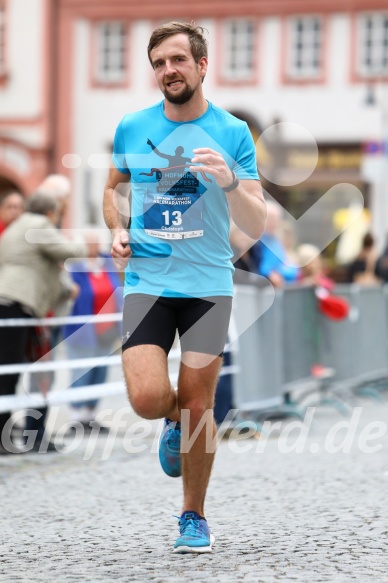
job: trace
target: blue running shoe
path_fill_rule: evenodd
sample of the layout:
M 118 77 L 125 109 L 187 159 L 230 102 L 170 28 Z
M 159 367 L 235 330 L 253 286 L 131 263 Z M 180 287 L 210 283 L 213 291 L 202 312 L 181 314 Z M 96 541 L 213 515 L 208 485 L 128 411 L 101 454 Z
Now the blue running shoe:
M 185 511 L 179 519 L 180 536 L 175 543 L 173 551 L 175 553 L 207 553 L 212 552 L 212 545 L 216 539 L 211 533 L 206 520 L 200 517 L 196 512 L 190 511 Z
M 181 427 L 179 422 L 174 422 L 168 419 L 164 419 L 164 427 L 159 440 L 159 459 L 163 470 L 169 477 L 177 477 L 181 476 L 181 462 L 180 455 L 181 433 Z

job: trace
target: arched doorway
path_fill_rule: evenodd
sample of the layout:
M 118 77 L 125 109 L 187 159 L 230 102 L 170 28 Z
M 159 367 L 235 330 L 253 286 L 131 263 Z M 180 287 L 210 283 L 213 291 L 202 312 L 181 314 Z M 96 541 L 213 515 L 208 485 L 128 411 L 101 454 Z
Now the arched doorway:
M 240 110 L 229 110 L 229 112 L 237 118 L 241 120 L 246 122 L 251 132 L 255 144 L 262 132 L 262 128 L 260 124 L 255 117 L 250 114 Z

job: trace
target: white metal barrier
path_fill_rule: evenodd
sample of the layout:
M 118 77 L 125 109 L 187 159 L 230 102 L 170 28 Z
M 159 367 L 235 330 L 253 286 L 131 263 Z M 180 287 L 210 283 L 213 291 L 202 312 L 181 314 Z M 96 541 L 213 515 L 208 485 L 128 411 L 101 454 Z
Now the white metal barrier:
M 290 384 L 300 383 L 309 372 L 312 365 L 319 363 L 336 371 L 333 382 L 336 386 L 353 386 L 370 378 L 388 378 L 388 286 L 365 289 L 354 286 L 338 286 L 337 293 L 349 298 L 352 308 L 349 318 L 340 322 L 330 322 L 317 312 L 313 288 L 301 288 L 287 289 L 275 292 L 271 286 L 260 288 L 249 285 L 238 285 L 236 289 L 231 325 L 229 331 L 232 350 L 226 346 L 225 352 L 232 352 L 232 365 L 223 367 L 221 375 L 233 374 L 233 391 L 235 407 L 246 411 L 280 405 Z M 0 366 L 0 375 L 18 373 L 24 374 L 23 380 L 27 389 L 24 394 L 0 396 L 0 412 L 46 405 L 69 403 L 125 393 L 124 382 L 114 382 L 47 392 L 46 396 L 28 392 L 28 378 L 31 374 L 47 371 L 64 371 L 99 366 L 121 366 L 121 356 L 114 354 L 110 356 L 69 360 L 47 360 L 47 356 L 34 363 L 9 364 Z M 60 326 L 66 324 L 89 324 L 121 320 L 122 314 L 114 314 L 57 318 L 0 320 L 0 326 Z M 172 383 L 176 383 L 181 350 L 173 349 L 169 356 Z
M 98 366 L 105 366 L 112 367 L 121 365 L 121 355 L 111 355 L 104 357 L 97 357 L 66 360 L 46 360 L 46 356 L 42 359 L 35 362 L 0 365 L 0 375 L 20 373 L 25 375 L 24 384 L 26 388 L 24 394 L 8 395 L 0 396 L 0 413 L 27 408 L 31 409 L 40 407 L 78 402 L 106 397 L 119 394 L 125 394 L 124 382 L 113 382 L 66 389 L 58 391 L 50 391 L 45 395 L 35 392 L 29 393 L 29 378 L 31 374 L 42 372 L 71 370 L 85 368 L 91 369 Z M 113 313 L 93 316 L 77 316 L 42 318 L 8 319 L 0 320 L 0 327 L 29 326 L 61 326 L 67 324 L 91 324 L 114 321 L 121 321 L 122 313 Z M 170 363 L 179 361 L 181 353 L 177 348 L 170 351 L 169 358 Z M 237 366 L 231 365 L 222 368 L 220 375 L 234 374 L 237 370 Z M 171 383 L 177 383 L 178 373 L 174 373 L 170 375 Z
M 336 286 L 334 293 L 348 300 L 350 307 L 349 317 L 339 320 L 331 320 L 319 312 L 313 287 L 295 285 L 276 290 L 274 304 L 240 337 L 237 358 L 239 372 L 234 378 L 233 388 L 236 408 L 250 412 L 278 406 L 288 402 L 294 403 L 288 393 L 297 389 L 308 389 L 309 393 L 320 393 L 322 405 L 329 402 L 338 408 L 344 408 L 333 403 L 348 396 L 352 399 L 360 388 L 366 388 L 372 396 L 369 385 L 388 390 L 388 285 L 364 286 L 344 284 Z M 242 305 L 235 315 L 236 320 L 244 310 L 252 310 L 264 299 L 265 289 L 236 285 L 235 303 Z

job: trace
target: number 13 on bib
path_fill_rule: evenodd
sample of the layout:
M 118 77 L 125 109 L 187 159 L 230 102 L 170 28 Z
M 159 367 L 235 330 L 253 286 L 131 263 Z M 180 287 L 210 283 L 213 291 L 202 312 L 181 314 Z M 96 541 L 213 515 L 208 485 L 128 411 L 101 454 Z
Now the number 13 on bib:
M 199 237 L 203 236 L 204 232 L 203 219 L 203 198 L 201 194 L 195 193 L 173 194 L 167 194 L 151 193 L 147 192 L 144 198 L 144 226 L 146 234 L 155 237 L 165 239 L 181 239 Z

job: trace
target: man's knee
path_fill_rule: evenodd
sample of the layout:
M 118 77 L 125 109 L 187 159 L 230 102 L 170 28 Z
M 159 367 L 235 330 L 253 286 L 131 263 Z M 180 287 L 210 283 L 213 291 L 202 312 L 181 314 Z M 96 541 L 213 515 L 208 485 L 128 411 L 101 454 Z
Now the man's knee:
M 129 400 L 135 413 L 141 417 L 145 419 L 153 419 L 158 418 L 158 410 L 153 400 L 152 396 L 145 394 L 141 394 L 131 395 L 129 392 Z
M 178 398 L 178 407 L 181 412 L 181 417 L 183 411 L 189 416 L 190 420 L 190 425 L 195 426 L 204 421 L 208 422 L 213 420 L 213 403 L 207 400 L 205 401 L 198 399 L 194 398 L 188 399 L 183 400 Z
M 169 384 L 163 387 L 159 386 L 157 387 L 151 386 L 147 383 L 140 384 L 138 383 L 133 384 L 127 381 L 128 398 L 135 413 L 141 417 L 147 419 L 157 419 L 165 416 L 165 409 L 171 399 L 171 387 Z

